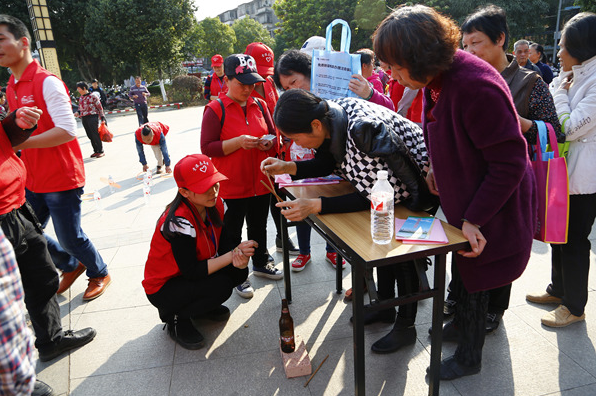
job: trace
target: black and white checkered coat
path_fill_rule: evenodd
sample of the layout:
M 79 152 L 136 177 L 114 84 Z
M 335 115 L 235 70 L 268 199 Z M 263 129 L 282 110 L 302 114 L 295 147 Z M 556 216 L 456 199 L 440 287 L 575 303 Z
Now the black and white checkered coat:
M 425 180 L 429 167 L 429 159 L 422 131 L 416 124 L 381 106 L 357 98 L 343 98 L 328 101 L 330 108 L 341 107 L 347 115 L 347 131 L 344 123 L 332 120 L 331 147 L 332 153 L 339 165 L 337 171 L 342 177 L 351 182 L 360 193 L 368 198 L 375 182 L 378 170 L 388 170 L 388 181 L 395 187 L 395 203 L 403 202 L 414 209 L 426 209 L 428 205 L 429 195 Z

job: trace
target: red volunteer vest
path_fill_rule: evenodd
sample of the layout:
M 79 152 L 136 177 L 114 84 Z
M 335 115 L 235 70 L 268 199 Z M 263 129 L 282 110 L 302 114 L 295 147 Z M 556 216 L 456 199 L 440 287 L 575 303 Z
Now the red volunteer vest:
M 26 187 L 31 191 L 37 193 L 43 193 L 65 191 L 84 186 L 85 182 L 84 164 L 78 140 L 76 138 L 68 142 L 55 147 L 26 149 L 22 151 L 21 158 L 27 170 Z M 43 83 L 46 78 L 54 75 L 42 68 L 35 59 L 25 70 L 19 81 L 15 84 L 13 74 L 10 78 L 7 89 L 7 96 L 10 108 L 15 109 L 25 106 L 36 106 L 43 111 L 36 130 L 31 136 L 39 135 L 51 129 L 55 126 L 48 112 L 43 96 Z M 66 85 L 63 86 L 68 96 L 68 90 Z
M 136 139 L 141 143 L 145 144 L 142 139 L 142 130 L 145 125 L 149 126 L 152 130 L 154 134 L 154 138 L 148 145 L 158 145 L 161 138 L 162 132 L 165 137 L 169 130 L 169 126 L 165 125 L 160 122 L 149 122 L 144 124 L 137 129 L 135 133 Z
M 163 285 L 170 279 L 182 275 L 176 262 L 173 254 L 171 245 L 164 237 L 161 230 L 168 212 L 164 212 L 158 222 L 151 243 L 148 258 L 145 267 L 143 284 L 146 294 L 153 294 L 160 290 Z M 195 208 L 190 203 L 192 210 L 182 202 L 175 212 L 175 216 L 184 218 L 189 221 L 195 229 L 196 233 L 196 257 L 199 261 L 209 259 L 216 256 L 221 229 L 212 225 L 206 226 L 203 222 Z M 221 218 L 223 219 L 224 210 L 222 198 L 218 198 L 216 206 Z
M 212 162 L 221 173 L 228 177 L 229 181 L 220 185 L 220 196 L 224 199 L 236 199 L 264 195 L 270 192 L 259 182 L 262 180 L 267 183 L 266 177 L 260 170 L 260 163 L 269 156 L 268 152 L 256 149 L 246 150 L 241 148 L 230 154 L 222 157 L 213 157 Z M 224 124 L 221 131 L 220 140 L 223 141 L 243 135 L 249 135 L 260 137 L 269 132 L 262 112 L 255 101 L 260 99 L 249 97 L 246 108 L 247 112 L 246 117 L 241 106 L 226 95 L 220 96 L 225 108 L 225 115 Z M 221 107 L 218 101 L 212 101 L 205 108 L 209 107 L 217 114 L 220 119 L 222 114 Z
M 210 90 L 210 95 L 213 96 L 219 97 L 221 92 L 222 93 L 226 93 L 228 90 L 227 86 L 224 81 L 223 76 L 222 74 L 222 77 L 218 77 L 214 72 L 211 77 Z
M 4 131 L 0 123 L 0 211 L 0 215 L 5 214 L 13 210 L 22 206 L 25 202 L 25 193 L 26 171 L 24 164 L 16 155 L 13 150 L 10 142 Z

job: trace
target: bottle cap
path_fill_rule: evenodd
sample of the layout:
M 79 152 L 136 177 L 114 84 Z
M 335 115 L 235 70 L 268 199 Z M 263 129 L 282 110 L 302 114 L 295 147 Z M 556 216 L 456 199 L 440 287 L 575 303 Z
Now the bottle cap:
M 388 177 L 388 171 L 384 170 L 381 170 L 377 172 L 377 178 L 380 179 L 385 179 L 385 181 Z

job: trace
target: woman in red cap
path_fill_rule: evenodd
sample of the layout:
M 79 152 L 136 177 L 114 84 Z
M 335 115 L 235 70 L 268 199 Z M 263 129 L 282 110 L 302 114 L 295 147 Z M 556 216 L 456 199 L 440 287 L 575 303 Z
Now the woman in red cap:
M 229 317 L 230 310 L 221 304 L 229 298 L 234 287 L 242 283 L 248 275 L 247 264 L 258 244 L 251 240 L 242 242 L 229 252 L 219 255 L 218 250 L 224 210 L 222 199 L 218 196 L 220 183 L 228 178 L 217 170 L 207 155 L 196 154 L 186 156 L 175 165 L 174 175 L 179 191 L 158 220 L 145 267 L 145 274 L 142 283 L 149 300 L 158 309 L 161 320 L 165 322 L 171 338 L 186 349 L 198 349 L 204 346 L 204 338 L 194 325 L 204 319 L 224 321 Z
M 220 93 L 227 93 L 227 87 L 224 81 L 224 71 L 223 62 L 224 60 L 221 54 L 215 54 L 211 59 L 211 63 L 213 71 L 207 78 L 205 82 L 204 91 L 204 96 L 209 102 L 217 99 Z

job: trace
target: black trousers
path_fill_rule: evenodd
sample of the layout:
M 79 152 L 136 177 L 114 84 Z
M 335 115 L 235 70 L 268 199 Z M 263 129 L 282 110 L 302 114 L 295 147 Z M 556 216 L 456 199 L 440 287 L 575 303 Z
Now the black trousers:
M 473 293 L 469 293 L 463 285 L 457 289 L 456 299 L 457 303 L 455 310 L 454 324 L 459 330 L 460 336 L 458 340 L 458 345 L 454 355 L 457 362 L 466 366 L 472 366 L 480 364 L 482 359 L 482 350 L 486 333 L 486 318 L 488 310 L 489 292 L 484 291 Z M 459 278 L 459 272 L 456 273 Z
M 587 194 L 583 195 L 570 195 L 569 209 L 568 244 L 551 245 L 552 253 L 552 283 L 546 288 L 549 294 L 562 298 L 564 304 L 573 315 L 581 316 L 584 312 L 588 297 L 588 278 L 590 263 L 590 254 L 591 244 L 588 238 L 596 217 L 596 194 Z
M 270 194 L 238 199 L 226 199 L 225 202 L 227 209 L 224 215 L 222 232 L 220 238 L 220 243 L 219 254 L 224 254 L 235 248 L 242 240 L 242 230 L 245 218 L 247 225 L 247 239 L 256 241 L 258 245 L 252 258 L 253 266 L 260 267 L 264 267 L 267 263 L 268 254 L 267 245 L 267 222 L 270 198 Z
M 147 103 L 136 103 L 134 104 L 138 119 L 139 126 L 140 126 L 148 122 L 148 107 Z
M 147 296 L 149 300 L 159 311 L 160 318 L 164 323 L 172 320 L 175 315 L 185 318 L 202 315 L 211 311 L 219 306 L 229 298 L 234 287 L 245 281 L 248 275 L 248 269 L 237 269 L 231 264 L 203 279 L 192 280 L 179 276 L 167 281 L 158 292 Z
M 56 295 L 59 285 L 59 276 L 48 251 L 46 239 L 43 234 L 32 209 L 26 205 L 1 216 L 0 221 L 3 231 L 14 248 L 25 294 L 24 299 L 33 327 L 36 337 L 35 346 L 39 349 L 50 344 L 59 342 L 63 336 L 61 321 L 60 310 Z
M 504 286 L 489 290 L 488 292 L 489 296 L 488 309 L 488 313 L 503 315 L 504 311 L 508 309 L 510 298 L 512 283 Z M 463 286 L 457 267 L 452 260 L 452 279 L 449 284 L 450 293 L 448 295 L 447 299 L 458 302 L 458 295 L 460 294 L 460 290 Z
M 413 261 L 409 261 L 402 263 L 387 266 L 377 267 L 378 291 L 378 295 L 381 300 L 395 298 L 395 285 L 397 282 L 398 296 L 403 296 L 419 291 L 419 279 Z M 417 302 L 399 306 L 397 316 L 396 323 L 407 326 L 414 325 L 417 312 Z
M 82 123 L 87 135 L 91 142 L 94 153 L 103 153 L 103 146 L 98 131 L 98 127 L 99 117 L 96 113 L 91 115 L 83 116 L 82 119 Z

